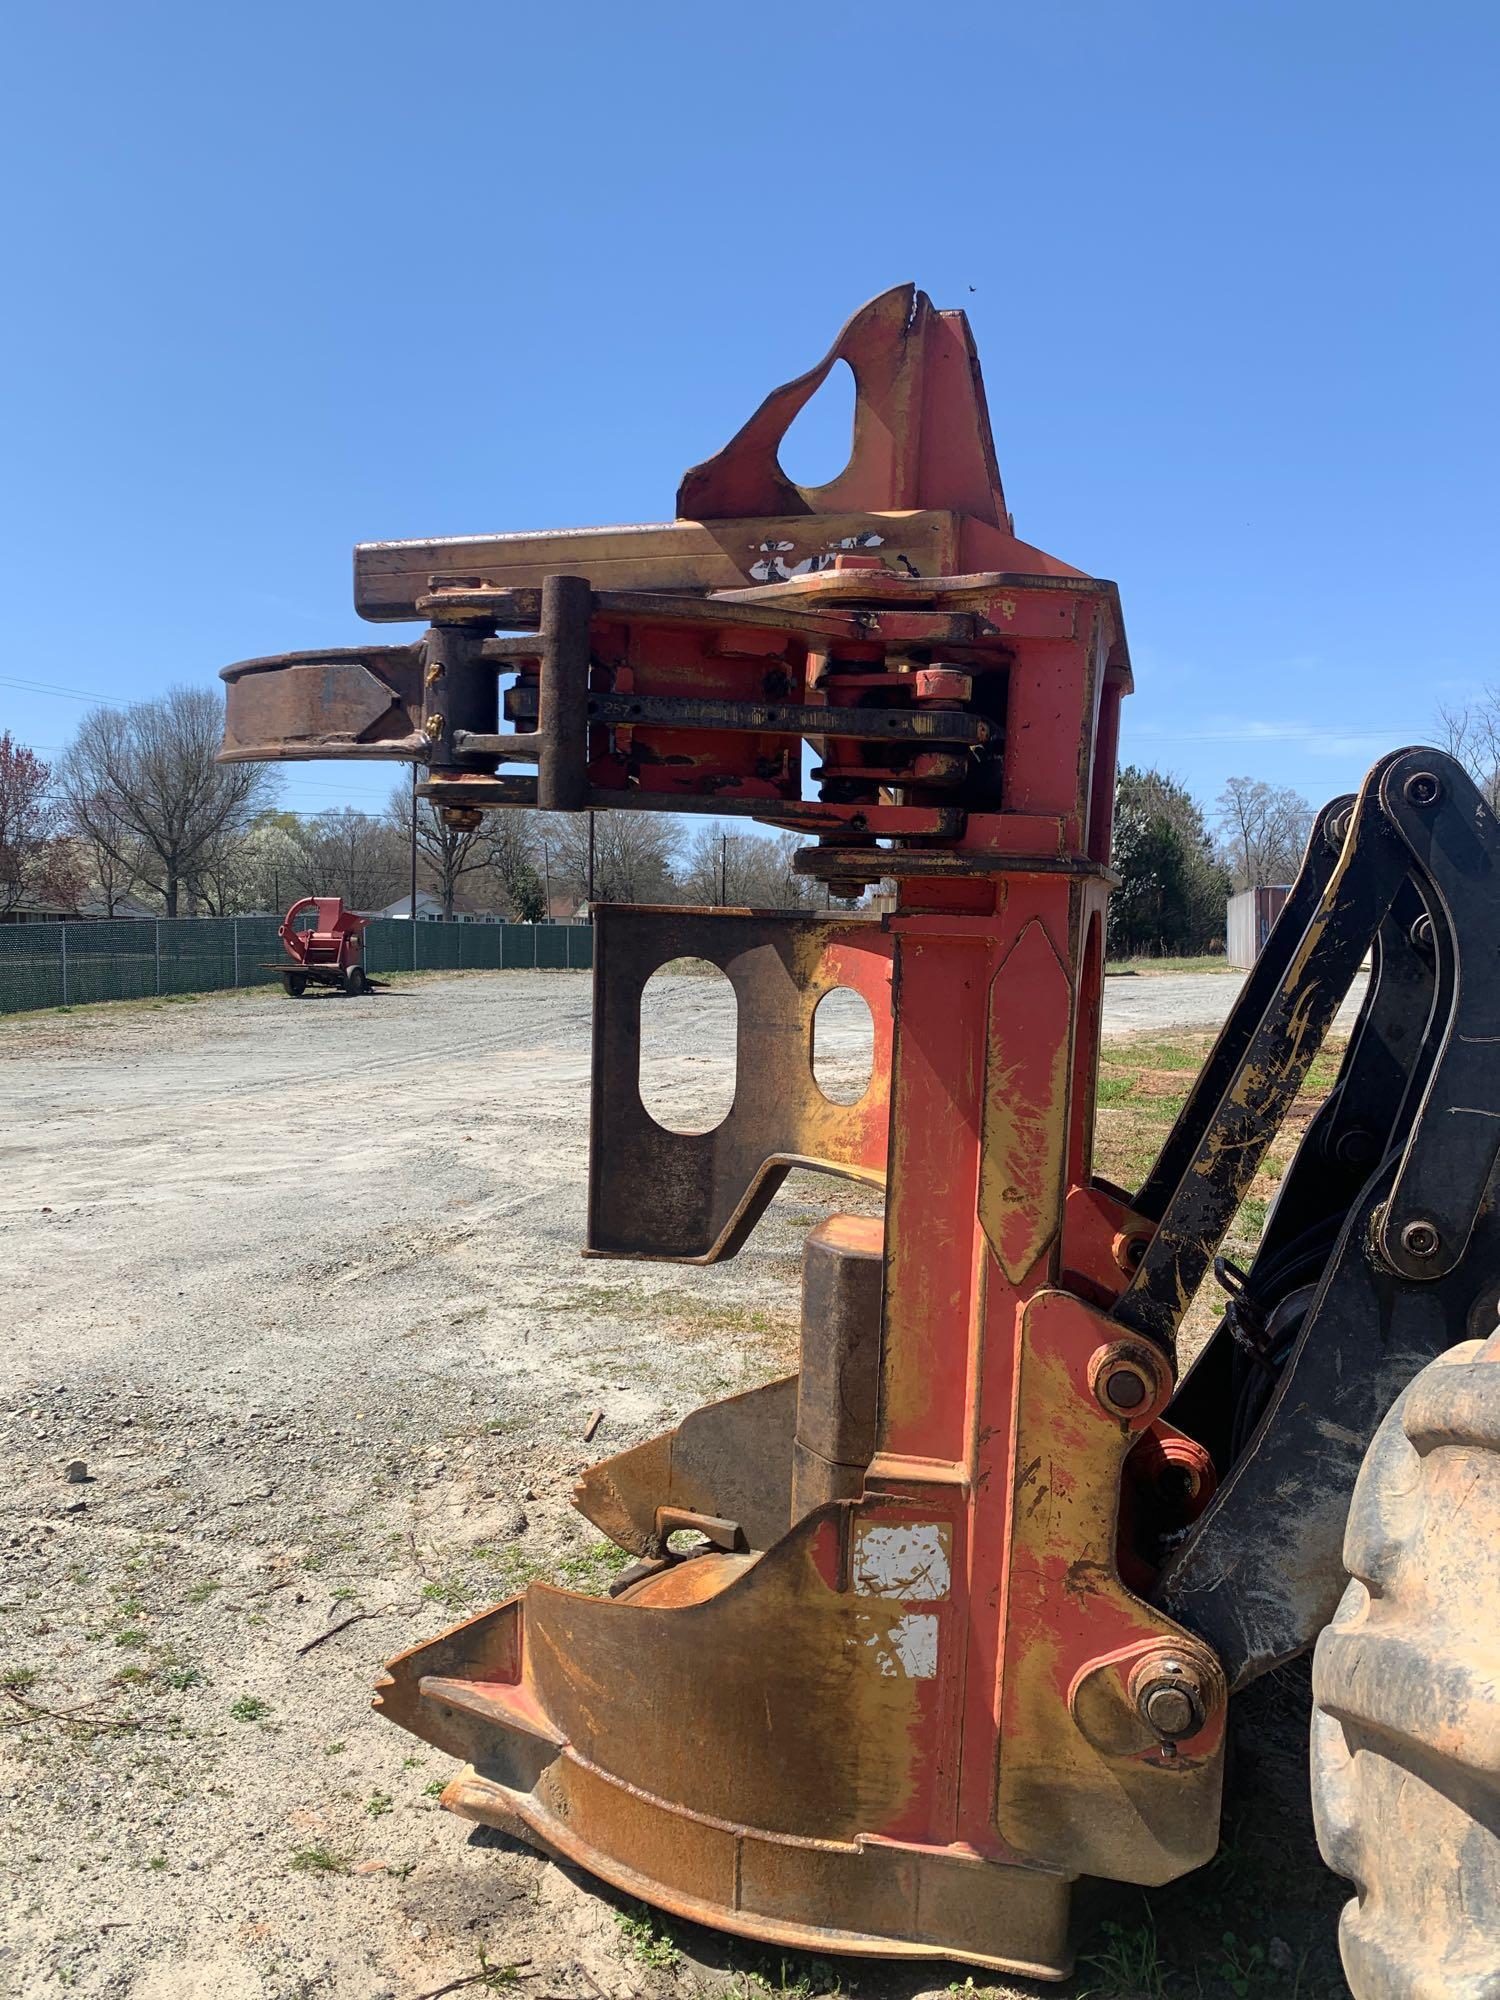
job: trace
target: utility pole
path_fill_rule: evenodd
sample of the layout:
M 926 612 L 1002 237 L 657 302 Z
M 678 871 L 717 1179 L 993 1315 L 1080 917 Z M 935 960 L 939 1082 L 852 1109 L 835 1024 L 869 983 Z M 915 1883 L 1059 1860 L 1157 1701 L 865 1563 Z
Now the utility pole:
M 544 871 L 544 912 L 543 921 L 551 922 L 551 901 L 549 852 L 546 840 L 542 839 L 541 845 Z
M 719 879 L 719 906 L 724 908 L 727 904 L 727 835 L 721 831 L 721 845 Z
M 410 849 L 409 918 L 414 925 L 417 918 L 417 885 L 418 857 L 417 816 L 418 810 L 417 787 L 417 766 L 414 761 L 412 768 L 410 823 Z
M 587 892 L 590 920 L 592 922 L 595 896 L 595 812 L 591 810 L 587 814 L 588 822 Z

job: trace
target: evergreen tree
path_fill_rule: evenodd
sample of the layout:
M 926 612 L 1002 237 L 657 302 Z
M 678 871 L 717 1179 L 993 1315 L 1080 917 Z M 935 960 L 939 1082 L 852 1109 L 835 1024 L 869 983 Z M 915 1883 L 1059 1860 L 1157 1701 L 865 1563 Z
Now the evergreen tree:
M 1112 958 L 1146 955 L 1191 955 L 1222 946 L 1229 879 L 1217 862 L 1202 810 L 1183 785 L 1165 773 L 1126 765 L 1117 778 L 1112 864 L 1122 883 L 1111 895 L 1107 954 Z

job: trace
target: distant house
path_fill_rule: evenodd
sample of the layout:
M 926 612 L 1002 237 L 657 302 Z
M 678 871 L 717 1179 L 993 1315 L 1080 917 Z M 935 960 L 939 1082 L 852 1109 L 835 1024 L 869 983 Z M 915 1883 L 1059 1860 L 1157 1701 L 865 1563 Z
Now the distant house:
M 44 922 L 140 919 L 155 920 L 161 913 L 127 897 L 116 898 L 114 911 L 110 911 L 103 897 L 92 894 L 81 897 L 75 905 L 64 906 L 57 903 L 34 902 L 18 905 L 0 914 L 0 923 L 25 924 Z
M 454 897 L 452 922 L 494 924 L 507 921 L 499 912 L 481 910 L 459 897 Z M 441 897 L 423 888 L 416 896 L 416 913 L 418 921 L 440 922 L 449 920 L 445 915 Z M 382 909 L 361 914 L 376 918 L 409 920 L 411 915 L 411 898 L 406 894 Z
M 160 916 L 160 911 L 149 907 L 128 896 L 115 898 L 113 911 L 108 908 L 106 900 L 98 895 L 88 895 L 81 899 L 74 914 L 79 920 L 154 920 Z

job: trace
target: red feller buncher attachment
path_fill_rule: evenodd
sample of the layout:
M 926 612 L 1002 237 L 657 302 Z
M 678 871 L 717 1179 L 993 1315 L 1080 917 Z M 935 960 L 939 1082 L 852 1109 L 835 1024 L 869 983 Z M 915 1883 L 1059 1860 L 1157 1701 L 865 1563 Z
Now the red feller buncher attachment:
M 1091 1159 L 1117 732 L 1131 673 L 1116 589 L 1015 538 L 966 320 L 902 286 L 860 310 L 816 369 L 772 394 L 724 451 L 687 474 L 670 524 L 360 547 L 355 599 L 367 618 L 430 621 L 423 639 L 228 667 L 227 757 L 406 757 L 427 766 L 420 792 L 462 824 L 505 805 L 746 814 L 811 837 L 797 867 L 844 899 L 893 881 L 889 916 L 606 907 L 598 910 L 588 1255 L 710 1262 L 735 1254 L 793 1165 L 884 1187 L 884 1221 L 835 1217 L 807 1240 L 800 1373 L 710 1406 L 583 1476 L 577 1506 L 638 1563 L 603 1601 L 541 1584 L 393 1660 L 378 1700 L 388 1717 L 462 1762 L 443 1800 L 682 1916 L 783 1945 L 887 1956 L 944 1956 L 1046 1977 L 1067 1972 L 1069 1884 L 1081 1874 L 1156 1885 L 1214 1854 L 1229 1690 L 1307 1647 L 1338 1601 L 1344 1513 L 1366 1440 L 1414 1371 L 1495 1308 L 1496 1226 L 1486 1193 L 1500 1122 L 1482 1110 L 1500 1028 L 1500 983 L 1459 977 L 1463 910 L 1494 896 L 1500 842 L 1474 787 L 1436 751 L 1398 752 L 1320 816 L 1287 908 L 1145 1186 L 1131 1194 L 1094 1176 Z M 734 1105 L 709 1134 L 668 1133 L 639 1094 L 640 992 L 655 970 L 687 954 L 721 967 L 739 1003 Z M 1175 1331 L 1371 944 L 1378 968 L 1333 1098 L 1314 1121 L 1218 1334 L 1179 1382 Z M 798 487 L 777 462 L 783 432 L 840 358 L 858 385 L 851 461 L 828 486 Z M 818 1005 L 842 986 L 862 994 L 875 1017 L 875 1076 L 858 1104 L 830 1102 L 812 1074 Z
M 287 994 L 300 998 L 310 984 L 331 987 L 356 996 L 369 990 L 371 984 L 362 966 L 365 918 L 344 908 L 338 897 L 306 897 L 291 905 L 278 930 L 291 962 L 279 967 Z

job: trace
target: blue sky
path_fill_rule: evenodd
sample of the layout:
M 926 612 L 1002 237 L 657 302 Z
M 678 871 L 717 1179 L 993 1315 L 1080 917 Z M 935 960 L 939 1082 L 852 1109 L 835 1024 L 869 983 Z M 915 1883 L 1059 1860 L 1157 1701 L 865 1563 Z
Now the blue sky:
M 1500 15 L 1493 5 L 1337 0 L 1053 0 L 1051 5 L 792 7 L 409 4 L 53 4 L 9 10 L 0 75 L 10 299 L 0 323 L 5 388 L 0 724 L 49 751 L 66 742 L 89 693 L 135 699 L 248 655 L 358 639 L 348 580 L 355 540 L 665 518 L 681 471 L 719 447 L 769 388 L 813 362 L 855 304 L 908 277 L 974 320 L 1008 495 L 1022 536 L 1121 584 L 1137 671 L 1123 754 L 1173 770 L 1209 800 L 1232 772 L 1293 784 L 1316 801 L 1350 785 L 1380 750 L 1429 733 L 1435 708 L 1500 679 L 1490 609 L 1495 574 L 1496 96 Z M 381 805 L 395 768 L 286 766 L 287 806 Z M 834 471 L 844 456 L 835 413 L 803 439 L 802 476 Z

